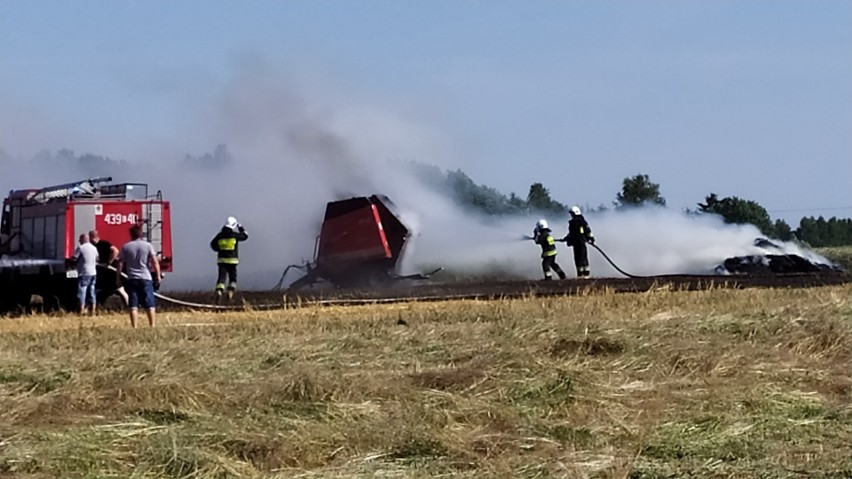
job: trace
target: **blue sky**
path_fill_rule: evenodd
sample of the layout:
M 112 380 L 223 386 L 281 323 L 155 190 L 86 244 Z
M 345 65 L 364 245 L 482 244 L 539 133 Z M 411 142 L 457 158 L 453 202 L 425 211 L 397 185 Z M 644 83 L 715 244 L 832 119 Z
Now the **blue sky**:
M 803 214 L 852 217 L 852 1 L 525 1 L 521 2 L 401 1 L 22 1 L 0 0 L 0 148 L 18 158 L 61 148 L 136 161 L 155 155 L 172 159 L 212 151 L 216 144 L 236 141 L 215 117 L 223 111 L 214 107 L 246 69 L 261 63 L 273 82 L 327 108 L 354 104 L 375 109 L 428 134 L 440 147 L 424 148 L 424 142 L 389 141 L 377 154 L 463 169 L 476 181 L 524 195 L 532 182 L 542 181 L 557 199 L 574 204 L 610 204 L 625 177 L 644 172 L 659 184 L 671 208 L 694 207 L 708 192 L 754 199 L 795 226 Z

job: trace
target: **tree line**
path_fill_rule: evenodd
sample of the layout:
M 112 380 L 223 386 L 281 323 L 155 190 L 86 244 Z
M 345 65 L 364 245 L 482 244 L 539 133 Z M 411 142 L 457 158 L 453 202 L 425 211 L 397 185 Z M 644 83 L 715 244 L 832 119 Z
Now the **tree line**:
M 525 197 L 519 196 L 513 192 L 507 195 L 492 187 L 476 183 L 466 174 L 460 170 L 450 171 L 445 171 L 435 166 L 418 163 L 410 163 L 417 177 L 428 186 L 446 195 L 457 204 L 469 211 L 490 216 L 518 215 L 530 213 L 553 214 L 566 214 L 568 209 L 566 205 L 552 198 L 549 190 L 541 183 L 533 183 Z
M 410 163 L 415 175 L 427 185 L 447 195 L 457 204 L 470 211 L 490 216 L 517 215 L 521 214 L 562 215 L 567 213 L 567 206 L 553 198 L 542 182 L 532 183 L 525 197 L 512 193 L 506 195 L 492 187 L 476 183 L 461 170 L 446 171 L 432 165 Z M 695 209 L 685 211 L 689 215 L 717 214 L 728 224 L 753 224 L 767 237 L 787 241 L 795 239 L 815 247 L 852 245 L 852 219 L 846 218 L 803 217 L 795 230 L 782 219 L 772 220 L 766 209 L 755 201 L 733 196 L 721 198 L 711 192 Z M 623 179 L 621 190 L 616 194 L 613 207 L 620 210 L 651 205 L 666 207 L 666 201 L 661 193 L 659 184 L 652 182 L 648 174 L 639 174 Z M 71 163 L 92 176 L 100 176 L 116 173 L 126 166 L 125 162 L 91 154 L 79 155 L 68 149 L 61 149 L 54 156 L 45 151 L 33 158 L 33 162 L 54 165 Z M 233 158 L 226 145 L 217 145 L 213 152 L 199 156 L 187 155 L 181 162 L 183 166 L 207 169 L 226 166 L 233 163 Z M 11 160 L 0 150 L 0 164 Z M 602 205 L 588 210 L 601 211 L 609 209 Z
M 765 208 L 756 201 L 733 196 L 721 197 L 711 192 L 693 209 L 687 209 L 686 214 L 693 215 L 712 214 L 719 215 L 727 224 L 753 224 L 766 237 L 786 241 L 797 240 L 815 247 L 852 245 L 852 219 L 813 217 L 803 217 L 795 230 L 783 219 L 773 220 Z M 471 211 L 488 215 L 511 215 L 533 213 L 563 215 L 567 210 L 566 205 L 552 198 L 548 189 L 540 182 L 532 183 L 525 198 L 512 193 L 506 195 L 489 186 L 477 184 L 462 171 L 443 171 L 434 166 L 418 165 L 421 178 L 431 185 L 442 189 L 459 205 Z M 667 202 L 660 192 L 660 185 L 651 181 L 648 174 L 639 174 L 623 179 L 621 191 L 616 194 L 613 206 L 617 211 L 650 205 L 665 207 Z M 601 211 L 609 208 L 602 205 L 591 211 Z
M 842 219 L 834 217 L 827 220 L 821 216 L 814 218 L 813 216 L 801 218 L 798 228 L 794 229 L 782 219 L 777 219 L 773 222 L 767 210 L 756 201 L 733 196 L 720 198 L 714 193 L 710 193 L 702 203 L 697 203 L 697 210 L 687 210 L 688 214 L 715 214 L 721 216 L 727 224 L 752 224 L 768 237 L 785 241 L 796 240 L 814 247 L 852 245 L 852 219 Z M 649 203 L 665 205 L 665 201 L 660 194 L 659 185 L 652 182 L 648 175 L 639 174 L 633 177 L 624 179 L 621 193 L 616 196 L 620 205 L 640 206 Z

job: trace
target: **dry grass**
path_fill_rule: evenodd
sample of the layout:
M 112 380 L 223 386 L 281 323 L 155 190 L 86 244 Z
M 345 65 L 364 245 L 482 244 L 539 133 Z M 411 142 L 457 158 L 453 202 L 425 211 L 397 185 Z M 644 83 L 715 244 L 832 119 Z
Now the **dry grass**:
M 660 291 L 634 295 L 601 293 L 561 298 L 411 304 L 243 313 L 163 313 L 158 329 L 130 331 L 123 314 L 82 320 L 72 315 L 0 319 L 0 477 L 133 477 L 216 478 L 241 477 L 567 477 L 660 478 L 687 477 L 839 478 L 852 476 L 852 285 L 804 290 L 717 290 L 694 292 Z
M 816 248 L 817 252 L 832 261 L 843 266 L 847 270 L 852 270 L 852 246 L 845 246 Z

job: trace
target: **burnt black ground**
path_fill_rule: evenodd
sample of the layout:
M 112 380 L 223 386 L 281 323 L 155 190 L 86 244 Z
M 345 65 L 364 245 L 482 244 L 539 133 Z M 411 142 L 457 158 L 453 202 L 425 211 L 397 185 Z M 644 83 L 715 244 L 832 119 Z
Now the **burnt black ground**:
M 594 278 L 586 280 L 575 279 L 546 281 L 499 281 L 442 283 L 430 282 L 399 282 L 380 289 L 345 289 L 320 286 L 291 293 L 280 291 L 239 291 L 231 307 L 266 308 L 297 307 L 310 305 L 365 304 L 410 301 L 437 301 L 453 299 L 486 299 L 513 298 L 527 296 L 557 296 L 583 294 L 596 291 L 609 291 L 617 293 L 643 292 L 658 289 L 687 290 L 699 290 L 715 288 L 803 288 L 841 284 L 852 282 L 852 274 L 837 272 L 811 274 L 702 276 L 677 275 L 635 278 Z M 204 309 L 202 305 L 212 305 L 212 294 L 208 292 L 162 292 L 165 297 L 199 305 L 195 307 L 177 304 L 161 298 L 159 302 L 159 310 L 181 310 Z

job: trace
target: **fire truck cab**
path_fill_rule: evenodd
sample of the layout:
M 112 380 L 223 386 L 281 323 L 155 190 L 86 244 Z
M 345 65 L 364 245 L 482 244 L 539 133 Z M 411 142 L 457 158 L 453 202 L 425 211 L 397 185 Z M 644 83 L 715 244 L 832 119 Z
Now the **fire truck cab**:
M 78 243 L 79 236 L 97 229 L 101 238 L 119 247 L 130 239 L 129 228 L 134 225 L 141 225 L 145 239 L 151 242 L 158 254 L 163 272 L 172 271 L 172 245 L 169 201 L 163 200 L 161 192 L 149 196 L 147 184 L 133 183 L 110 184 L 112 177 L 103 177 L 37 189 L 12 190 L 4 200 L 0 228 L 0 305 L 7 307 L 28 304 L 33 295 L 41 296 L 46 306 L 60 306 L 71 310 L 76 309 L 76 270 L 71 261 Z

